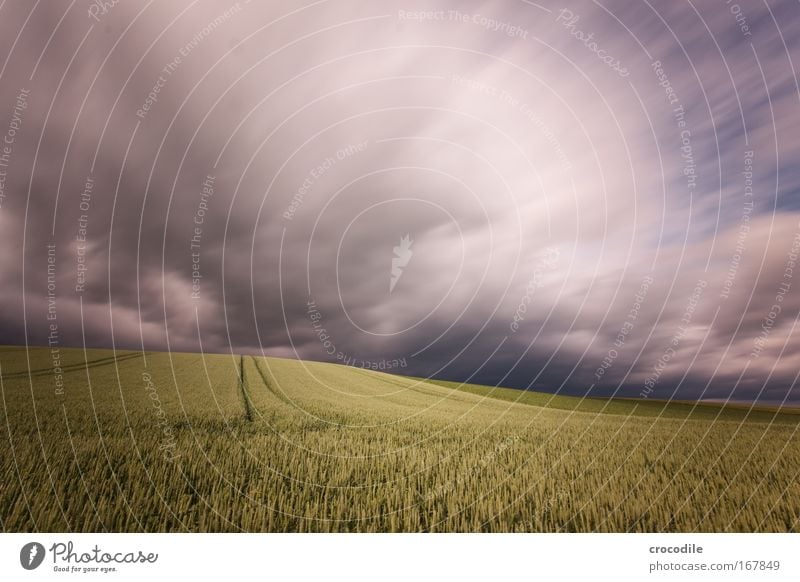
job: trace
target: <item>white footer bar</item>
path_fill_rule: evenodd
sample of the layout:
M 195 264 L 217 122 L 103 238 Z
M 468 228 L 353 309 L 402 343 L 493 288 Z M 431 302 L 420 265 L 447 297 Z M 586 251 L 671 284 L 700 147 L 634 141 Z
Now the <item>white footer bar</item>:
M 1 534 L 0 539 L 0 580 L 131 580 L 190 579 L 209 580 L 256 574 L 266 580 L 343 580 L 348 582 L 398 580 L 547 580 L 572 579 L 629 581 L 706 580 L 736 580 L 769 581 L 800 580 L 800 536 L 794 534 L 327 534 Z

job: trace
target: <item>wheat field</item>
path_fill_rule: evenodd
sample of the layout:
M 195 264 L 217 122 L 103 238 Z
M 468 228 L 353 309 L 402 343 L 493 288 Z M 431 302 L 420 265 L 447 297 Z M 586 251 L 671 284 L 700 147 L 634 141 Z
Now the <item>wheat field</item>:
M 329 364 L 247 356 L 60 350 L 57 376 L 48 348 L 0 347 L 1 386 L 0 528 L 4 531 L 258 532 L 691 532 L 800 531 L 800 446 L 797 414 L 727 407 L 576 399 L 529 392 L 421 380 Z

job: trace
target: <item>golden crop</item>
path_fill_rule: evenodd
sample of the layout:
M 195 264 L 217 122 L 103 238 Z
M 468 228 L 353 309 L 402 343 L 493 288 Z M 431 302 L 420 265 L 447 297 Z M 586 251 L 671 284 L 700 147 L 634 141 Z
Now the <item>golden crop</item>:
M 0 527 L 5 531 L 490 531 L 494 532 L 553 531 L 797 531 L 800 512 L 798 416 L 763 411 L 749 417 L 741 410 L 686 406 L 554 399 L 546 395 L 422 381 L 328 364 L 224 355 L 110 353 L 105 351 L 62 350 L 64 395 L 55 393 L 49 353 L 46 349 L 3 348 L 0 353 L 2 369 Z

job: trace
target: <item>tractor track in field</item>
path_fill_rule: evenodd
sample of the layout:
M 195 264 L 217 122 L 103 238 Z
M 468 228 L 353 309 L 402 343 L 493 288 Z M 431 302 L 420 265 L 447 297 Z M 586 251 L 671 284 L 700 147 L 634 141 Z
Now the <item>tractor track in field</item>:
M 274 395 L 280 400 L 288 404 L 293 404 L 291 400 L 280 390 L 275 388 L 272 383 L 268 380 L 264 371 L 262 370 L 257 358 L 253 358 L 255 365 L 256 369 L 261 377 L 262 381 L 269 392 L 270 392 Z
M 138 352 L 117 357 L 109 357 L 66 365 L 61 367 L 61 373 L 81 372 L 91 368 L 100 367 L 117 363 L 125 362 L 132 359 L 142 357 L 142 353 Z M 2 375 L 3 380 L 9 380 L 21 378 L 46 376 L 53 373 L 54 367 L 50 367 L 11 373 Z M 145 355 L 151 355 L 151 352 L 146 352 Z
M 244 365 L 244 356 L 240 356 L 239 369 L 239 386 L 243 401 L 245 421 L 249 422 L 253 422 L 253 407 L 248 393 Z

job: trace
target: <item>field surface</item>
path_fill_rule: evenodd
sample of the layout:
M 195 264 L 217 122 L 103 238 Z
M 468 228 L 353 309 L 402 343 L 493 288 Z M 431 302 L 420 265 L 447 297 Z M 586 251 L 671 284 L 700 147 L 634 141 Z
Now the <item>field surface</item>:
M 800 414 L 683 403 L 588 400 L 531 392 L 414 379 L 328 364 L 245 356 L 60 350 L 57 371 L 49 349 L 0 346 L 0 472 L 0 528 L 4 531 L 244 531 L 299 532 L 478 531 L 505 532 L 800 531 Z

